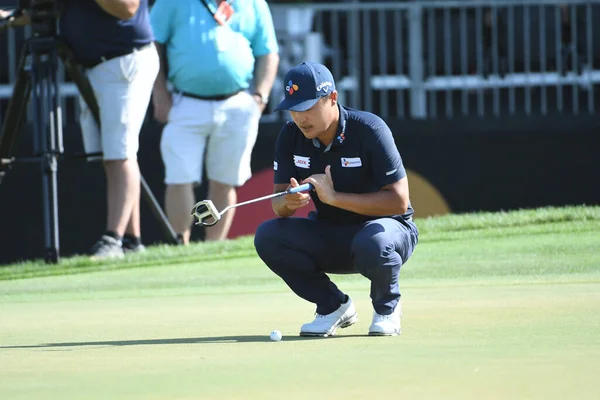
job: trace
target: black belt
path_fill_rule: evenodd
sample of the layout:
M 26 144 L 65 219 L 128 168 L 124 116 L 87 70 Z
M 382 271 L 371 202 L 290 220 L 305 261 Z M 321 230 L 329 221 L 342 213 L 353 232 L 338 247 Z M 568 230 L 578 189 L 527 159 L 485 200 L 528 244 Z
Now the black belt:
M 125 56 L 131 54 L 135 51 L 139 51 L 154 46 L 153 42 L 147 44 L 140 47 L 126 49 L 119 52 L 109 54 L 101 57 L 97 60 L 92 62 L 86 63 L 82 63 L 82 67 L 89 69 L 93 68 L 104 62 L 120 57 Z
M 238 91 L 232 93 L 220 95 L 208 96 L 201 96 L 186 92 L 180 91 L 176 91 L 176 93 L 179 93 L 184 96 L 196 99 L 203 100 L 220 101 L 225 100 L 234 96 L 241 92 L 242 92 L 242 90 L 238 90 Z

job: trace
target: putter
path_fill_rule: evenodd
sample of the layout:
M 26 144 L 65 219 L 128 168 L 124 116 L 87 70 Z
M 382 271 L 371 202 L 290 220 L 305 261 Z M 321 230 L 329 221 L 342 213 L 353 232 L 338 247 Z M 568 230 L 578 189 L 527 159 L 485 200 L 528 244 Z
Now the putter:
M 314 187 L 310 182 L 281 192 L 250 200 L 233 205 L 227 207 L 220 212 L 216 208 L 211 200 L 204 200 L 196 203 L 192 211 L 191 215 L 199 220 L 194 225 L 212 226 L 216 224 L 221 218 L 224 213 L 233 208 L 273 198 L 295 193 L 312 190 Z

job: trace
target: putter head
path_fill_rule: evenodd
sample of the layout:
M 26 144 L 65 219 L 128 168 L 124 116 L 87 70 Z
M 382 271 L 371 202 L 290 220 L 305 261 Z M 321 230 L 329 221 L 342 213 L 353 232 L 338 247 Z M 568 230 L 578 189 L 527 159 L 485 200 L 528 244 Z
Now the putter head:
M 211 200 L 204 200 L 195 204 L 193 209 L 191 215 L 199 220 L 194 225 L 213 226 L 222 218 L 219 212 L 216 208 Z

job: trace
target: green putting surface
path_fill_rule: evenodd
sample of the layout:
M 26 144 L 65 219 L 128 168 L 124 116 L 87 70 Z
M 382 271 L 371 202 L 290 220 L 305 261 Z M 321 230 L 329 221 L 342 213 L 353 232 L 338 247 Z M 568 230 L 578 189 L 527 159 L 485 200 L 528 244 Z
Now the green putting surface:
M 443 399 L 597 399 L 600 386 L 600 212 L 598 208 L 535 211 L 492 215 L 444 217 L 420 222 L 423 234 L 414 256 L 402 269 L 403 334 L 399 337 L 366 337 L 372 314 L 368 281 L 360 276 L 331 276 L 354 300 L 360 321 L 332 338 L 299 338 L 299 325 L 312 319 L 314 308 L 290 292 L 253 254 L 251 238 L 220 244 L 197 244 L 184 249 L 158 245 L 145 255 L 115 263 L 94 264 L 81 260 L 66 260 L 56 267 L 34 263 L 0 268 L 0 340 L 0 399 Z M 283 334 L 282 342 L 269 341 L 269 332 L 278 328 Z

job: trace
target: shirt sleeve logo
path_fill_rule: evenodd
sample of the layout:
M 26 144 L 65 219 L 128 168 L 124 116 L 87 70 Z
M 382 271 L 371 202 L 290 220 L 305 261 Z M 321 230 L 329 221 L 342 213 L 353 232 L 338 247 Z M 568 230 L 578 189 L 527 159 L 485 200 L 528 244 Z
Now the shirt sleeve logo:
M 302 156 L 294 155 L 294 162 L 295 166 L 300 168 L 309 169 L 310 167 L 310 157 L 306 157 Z
M 360 167 L 362 166 L 362 162 L 360 158 L 361 157 L 355 157 L 353 158 L 341 158 L 341 166 L 347 168 Z
M 276 161 L 274 161 L 273 169 L 276 171 L 278 170 L 278 162 Z

